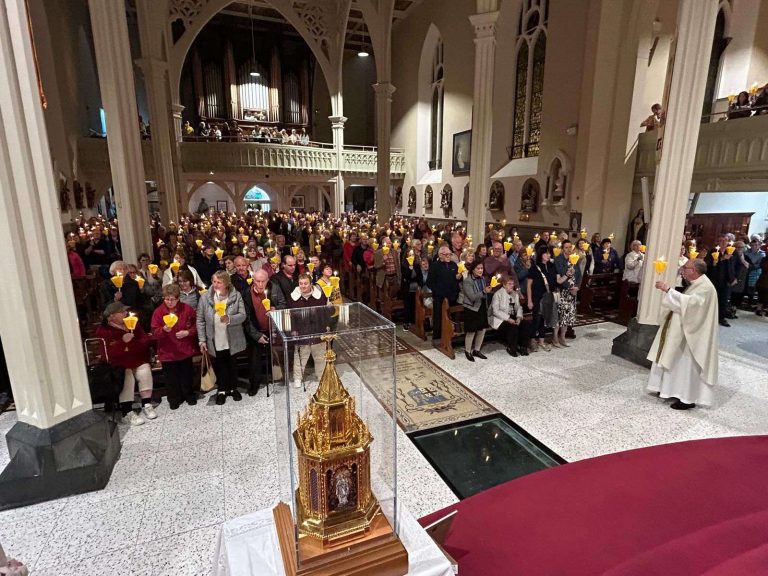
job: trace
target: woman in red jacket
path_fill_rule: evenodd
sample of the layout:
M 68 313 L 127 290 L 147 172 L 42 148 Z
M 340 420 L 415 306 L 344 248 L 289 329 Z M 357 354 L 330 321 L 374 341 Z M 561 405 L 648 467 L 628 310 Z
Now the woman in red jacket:
M 112 302 L 105 308 L 102 325 L 97 329 L 96 336 L 105 340 L 109 364 L 125 369 L 123 388 L 119 396 L 120 407 L 124 418 L 130 425 L 140 425 L 145 423 L 145 419 L 156 419 L 157 415 L 151 403 L 153 384 L 151 368 L 149 362 L 150 357 L 149 346 L 151 340 L 138 323 L 133 331 L 128 330 L 122 320 L 127 316 L 128 307 L 120 302 Z M 141 398 L 143 417 L 133 411 L 134 388 L 137 381 Z
M 185 399 L 188 405 L 196 405 L 198 396 L 193 388 L 193 368 L 192 357 L 198 353 L 196 321 L 196 311 L 190 306 L 180 301 L 180 290 L 178 284 L 170 284 L 163 287 L 163 301 L 154 311 L 151 323 L 152 333 L 158 344 L 158 357 L 162 364 L 168 390 L 168 399 L 170 410 L 176 410 Z M 171 322 L 166 323 L 165 317 L 172 314 L 176 317 L 175 324 L 170 317 Z

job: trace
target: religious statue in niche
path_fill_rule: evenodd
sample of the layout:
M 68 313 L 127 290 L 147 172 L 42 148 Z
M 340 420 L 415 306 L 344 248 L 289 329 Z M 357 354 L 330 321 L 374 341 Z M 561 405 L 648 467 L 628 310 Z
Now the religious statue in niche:
M 431 186 L 427 185 L 425 189 L 424 198 L 424 209 L 431 211 L 433 208 L 433 190 Z
M 82 185 L 77 180 L 73 180 L 73 192 L 75 203 L 75 209 L 81 209 L 86 208 L 84 201 L 84 193 Z
M 416 190 L 413 186 L 409 189 L 408 210 L 409 213 L 414 213 L 416 209 Z
M 400 209 L 402 208 L 402 186 L 398 186 L 395 190 L 395 200 L 394 202 L 395 208 Z
M 63 212 L 69 211 L 71 209 L 71 205 L 70 192 L 68 187 L 66 178 L 61 178 L 60 183 L 60 210 Z
M 494 211 L 504 211 L 504 200 L 505 192 L 504 185 L 498 180 L 492 183 L 490 191 L 488 209 Z
M 441 193 L 440 207 L 444 210 L 446 216 L 449 216 L 452 210 L 452 189 L 450 184 L 446 184 L 443 189 Z
M 521 205 L 520 212 L 534 213 L 538 211 L 540 188 L 539 182 L 532 178 L 530 178 L 523 184 L 521 199 Z
M 643 209 L 639 209 L 636 215 L 629 223 L 626 238 L 625 252 L 629 252 L 630 248 L 631 242 L 638 239 L 641 243 L 645 244 L 647 233 L 647 224 L 645 220 Z

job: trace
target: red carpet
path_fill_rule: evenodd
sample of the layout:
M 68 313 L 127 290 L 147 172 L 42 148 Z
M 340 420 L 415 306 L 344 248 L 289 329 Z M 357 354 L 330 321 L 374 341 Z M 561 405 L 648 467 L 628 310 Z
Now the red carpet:
M 687 576 L 691 575 L 727 576 L 768 574 L 768 436 L 700 440 L 671 444 L 619 453 L 560 466 L 505 483 L 421 519 L 423 526 L 456 508 L 459 512 L 446 542 L 446 550 L 458 560 L 460 576 L 512 575 L 517 576 Z

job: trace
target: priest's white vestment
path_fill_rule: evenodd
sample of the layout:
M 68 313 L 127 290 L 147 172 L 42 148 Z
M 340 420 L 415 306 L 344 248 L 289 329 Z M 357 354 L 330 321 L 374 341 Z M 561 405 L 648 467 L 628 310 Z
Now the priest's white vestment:
M 667 292 L 663 302 L 664 316 L 647 358 L 652 362 L 647 390 L 659 393 L 661 398 L 676 398 L 687 404 L 711 405 L 714 386 L 718 377 L 718 321 L 717 292 L 709 279 L 703 275 L 691 282 L 683 294 L 672 289 Z

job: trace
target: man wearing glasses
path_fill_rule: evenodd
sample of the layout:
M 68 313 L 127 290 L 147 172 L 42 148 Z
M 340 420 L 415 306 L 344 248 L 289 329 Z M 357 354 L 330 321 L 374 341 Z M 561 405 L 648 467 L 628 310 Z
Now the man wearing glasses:
M 679 271 L 687 286 L 683 292 L 678 292 L 662 281 L 656 281 L 655 288 L 666 293 L 662 304 L 666 314 L 660 326 L 648 356 L 652 364 L 647 390 L 658 393 L 660 398 L 672 398 L 676 400 L 670 407 L 676 410 L 686 410 L 699 405 L 711 405 L 713 385 L 718 381 L 718 298 L 716 289 L 706 275 L 707 265 L 702 259 L 688 260 Z

